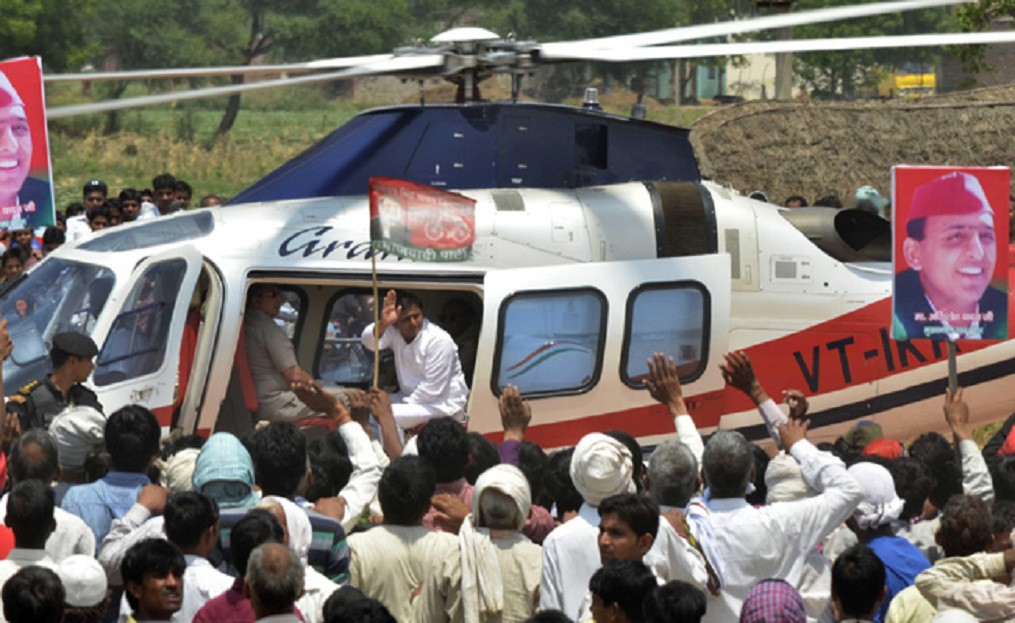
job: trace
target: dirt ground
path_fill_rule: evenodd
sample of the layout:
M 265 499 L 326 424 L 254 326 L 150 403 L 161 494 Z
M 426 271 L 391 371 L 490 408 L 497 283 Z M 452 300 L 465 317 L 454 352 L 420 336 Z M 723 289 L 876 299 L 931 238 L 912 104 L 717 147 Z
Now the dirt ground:
M 881 102 L 749 102 L 720 108 L 693 123 L 691 138 L 704 177 L 729 184 L 744 193 L 762 189 L 775 202 L 781 203 L 788 195 L 799 194 L 811 200 L 833 193 L 850 206 L 856 188 L 870 183 L 884 195 L 890 194 L 890 168 L 897 164 L 988 166 L 1015 164 L 1015 143 L 1012 130 L 1015 126 L 1015 86 L 982 89 L 915 100 L 897 100 Z

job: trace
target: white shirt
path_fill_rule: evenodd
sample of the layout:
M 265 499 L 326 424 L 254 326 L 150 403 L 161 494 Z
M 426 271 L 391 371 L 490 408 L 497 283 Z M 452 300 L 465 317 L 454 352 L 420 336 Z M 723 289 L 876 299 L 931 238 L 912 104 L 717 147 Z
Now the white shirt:
M 725 584 L 719 597 L 710 597 L 704 621 L 708 623 L 724 623 L 738 620 L 743 600 L 751 588 L 759 581 L 773 578 L 782 579 L 795 586 L 799 586 L 807 555 L 850 514 L 863 499 L 864 491 L 860 484 L 849 474 L 841 461 L 830 454 L 819 451 L 808 441 L 802 440 L 793 445 L 790 452 L 799 463 L 805 480 L 820 495 L 812 498 L 755 508 L 741 498 L 712 499 L 709 504 L 714 530 L 715 542 L 723 567 Z
M 95 556 L 95 537 L 93 532 L 81 518 L 56 506 L 54 510 L 54 518 L 56 522 L 56 529 L 47 539 L 45 546 L 45 552 L 54 562 L 58 563 L 69 556 L 75 554 L 81 554 L 89 556 Z M 0 497 L 0 517 L 6 516 L 8 498 L 9 494 Z
M 383 603 L 398 621 L 409 621 L 412 614 L 413 605 L 411 597 L 414 590 L 446 559 L 459 556 L 457 538 L 451 534 L 440 532 L 432 532 L 420 525 L 412 526 L 382 525 L 360 533 L 349 535 L 347 542 L 350 550 L 349 583 L 363 591 L 366 595 Z
M 650 568 L 662 584 L 675 580 L 686 582 L 700 589 L 704 594 L 708 595 L 708 575 L 704 558 L 701 553 L 677 533 L 666 519 L 660 516 L 657 534 L 652 546 L 643 558 L 644 564 Z
M 0 561 L 0 587 L 21 569 L 30 566 L 41 566 L 56 571 L 58 565 L 46 554 L 45 550 L 23 549 L 15 547 L 9 554 L 7 559 Z M 2 608 L 0 608 L 0 622 L 6 622 Z
M 304 591 L 295 604 L 304 618 L 304 623 L 323 623 L 323 606 L 332 593 L 340 587 L 312 567 L 306 566 L 304 570 Z
M 424 318 L 422 330 L 411 343 L 406 343 L 396 327 L 390 325 L 380 337 L 379 348 L 391 348 L 394 355 L 402 402 L 406 404 L 425 405 L 442 415 L 456 416 L 464 413 L 468 397 L 468 389 L 457 353 L 457 348 L 452 338 L 442 329 Z M 370 324 L 362 331 L 361 340 L 366 349 L 375 350 L 375 344 L 373 336 L 374 325 Z
M 66 227 L 65 238 L 67 243 L 90 236 L 92 232 L 87 220 L 86 214 L 84 213 L 67 218 L 65 223 Z
M 349 422 L 337 428 L 347 447 L 349 457 L 353 470 L 347 483 L 337 495 L 345 500 L 345 512 L 341 522 L 346 534 L 350 534 L 362 515 L 364 510 L 375 497 L 383 470 L 369 438 L 359 423 Z
M 174 613 L 171 620 L 178 623 L 188 623 L 193 620 L 199 610 L 210 600 L 220 595 L 230 589 L 234 582 L 234 578 L 215 569 L 205 557 L 192 555 L 184 555 L 187 565 L 183 578 L 183 599 L 181 609 Z
M 600 519 L 596 508 L 583 503 L 576 517 L 556 528 L 548 535 L 543 544 L 543 571 L 540 598 L 540 610 L 559 609 L 574 621 L 578 615 L 582 601 L 587 592 L 590 578 L 601 565 L 598 543 Z

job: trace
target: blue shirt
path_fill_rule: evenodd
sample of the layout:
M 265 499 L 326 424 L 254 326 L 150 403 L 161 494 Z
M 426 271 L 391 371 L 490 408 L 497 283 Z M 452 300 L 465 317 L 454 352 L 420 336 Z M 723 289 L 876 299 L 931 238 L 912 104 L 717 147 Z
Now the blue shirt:
M 146 474 L 112 471 L 98 481 L 89 484 L 74 486 L 67 491 L 62 500 L 62 508 L 80 517 L 95 534 L 97 549 L 101 546 L 102 541 L 109 531 L 112 521 L 123 517 L 135 502 L 141 489 L 151 483 Z
M 920 549 L 902 537 L 890 536 L 880 536 L 870 540 L 867 544 L 881 561 L 885 567 L 887 594 L 875 615 L 875 623 L 882 623 L 885 619 L 889 605 L 895 595 L 914 583 L 916 575 L 931 567 L 929 562 Z

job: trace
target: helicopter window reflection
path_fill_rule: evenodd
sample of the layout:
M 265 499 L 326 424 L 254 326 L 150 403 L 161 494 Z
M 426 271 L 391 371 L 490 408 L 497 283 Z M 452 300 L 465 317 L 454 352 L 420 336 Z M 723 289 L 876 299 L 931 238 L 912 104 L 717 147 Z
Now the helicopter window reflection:
M 503 304 L 495 360 L 495 394 L 508 383 L 517 386 L 522 394 L 531 397 L 585 392 L 597 383 L 601 370 L 607 310 L 606 298 L 599 291 L 590 289 L 556 291 L 549 293 L 523 293 L 512 296 Z
M 164 361 L 174 304 L 180 295 L 180 287 L 186 272 L 187 263 L 180 258 L 156 263 L 148 268 L 128 295 L 126 303 L 117 317 L 97 359 L 94 381 L 97 386 L 104 386 L 152 373 L 160 369 Z
M 373 314 L 373 296 L 367 293 L 344 293 L 336 298 L 331 304 L 326 325 L 323 349 L 320 355 L 318 367 L 318 376 L 323 380 L 345 385 L 365 384 L 371 381 L 373 370 L 373 353 L 365 348 L 360 340 L 363 329 L 374 321 Z
M 649 284 L 635 290 L 629 298 L 622 362 L 623 381 L 630 387 L 642 388 L 647 377 L 647 361 L 655 351 L 674 357 L 681 381 L 685 383 L 692 381 L 701 375 L 707 362 L 709 311 L 707 293 L 698 283 L 683 282 L 667 284 Z
M 61 332 L 72 331 L 90 335 L 94 328 L 95 320 L 102 311 L 115 280 L 114 273 L 105 267 L 57 258 L 48 258 L 33 270 L 15 282 L 0 297 L 0 314 L 9 322 L 8 329 L 16 346 L 15 352 L 3 364 L 3 373 L 7 388 L 13 390 L 49 372 L 48 352 L 53 336 Z

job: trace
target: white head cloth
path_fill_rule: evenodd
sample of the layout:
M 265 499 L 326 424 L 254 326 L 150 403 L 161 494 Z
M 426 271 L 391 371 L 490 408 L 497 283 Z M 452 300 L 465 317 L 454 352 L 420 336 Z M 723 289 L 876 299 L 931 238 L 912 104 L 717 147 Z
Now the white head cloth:
M 623 493 L 635 493 L 635 487 L 632 480 L 633 468 L 632 458 L 629 450 L 620 442 L 606 435 L 598 433 L 592 433 L 583 437 L 576 447 L 570 465 L 570 475 L 574 484 L 586 503 L 596 508 L 604 498 Z
M 159 462 L 160 478 L 160 484 L 175 493 L 193 491 L 193 475 L 200 450 L 195 448 L 185 448 L 172 455 L 168 460 Z
M 486 491 L 495 490 L 508 496 L 515 502 L 518 510 L 515 531 L 521 531 L 529 514 L 531 506 L 531 494 L 529 484 L 523 473 L 513 465 L 499 464 L 483 472 L 476 481 L 472 499 L 472 513 L 463 524 L 459 533 L 459 543 L 462 570 L 461 591 L 465 623 L 477 623 L 503 611 L 504 606 L 503 581 L 497 557 L 496 549 L 491 541 L 489 528 L 477 525 L 481 520 L 481 499 Z
M 76 406 L 64 409 L 50 422 L 49 431 L 58 449 L 60 465 L 66 469 L 83 470 L 85 459 L 94 451 L 99 450 L 103 447 L 106 418 L 94 408 L 85 406 Z
M 862 530 L 871 530 L 887 524 L 891 521 L 900 518 L 905 502 L 896 494 L 893 478 L 886 468 L 874 463 L 861 461 L 850 467 L 848 471 L 861 485 L 865 491 L 864 499 L 853 513 L 853 518 Z
M 952 609 L 938 612 L 931 621 L 934 623 L 976 623 L 981 620 L 971 614 L 961 610 Z
M 286 527 L 288 535 L 288 546 L 297 554 L 305 568 L 308 563 L 308 555 L 313 536 L 312 527 L 306 511 L 292 501 L 278 496 L 267 496 L 256 506 L 260 508 L 269 507 L 274 504 L 281 505 L 286 519 Z
M 791 456 L 781 450 L 768 464 L 764 477 L 765 483 L 767 487 L 766 504 L 773 504 L 779 502 L 788 502 L 813 497 L 818 494 L 805 482 L 799 463 Z

